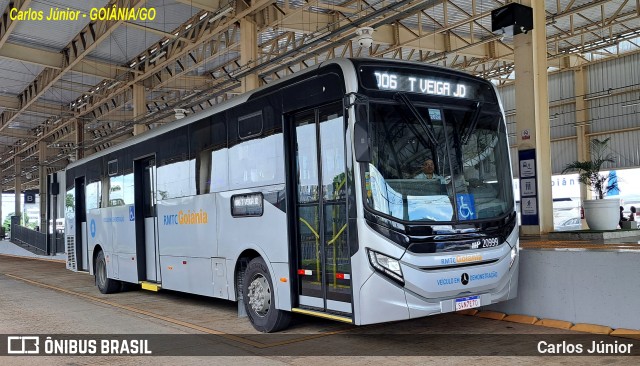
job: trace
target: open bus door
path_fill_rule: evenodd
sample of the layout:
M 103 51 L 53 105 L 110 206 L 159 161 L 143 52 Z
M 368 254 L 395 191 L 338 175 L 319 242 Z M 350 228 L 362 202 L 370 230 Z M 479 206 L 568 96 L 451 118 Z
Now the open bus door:
M 158 243 L 158 231 L 156 201 L 155 193 L 156 191 L 156 168 L 155 157 L 148 157 L 134 161 L 134 174 L 135 200 L 138 204 L 135 205 L 134 215 L 136 235 L 136 251 L 138 259 L 138 281 L 160 282 Z
M 88 247 L 86 209 L 85 177 L 79 177 L 75 179 L 75 227 L 76 249 L 77 270 L 88 270 L 88 265 L 89 261 L 88 254 Z
M 294 310 L 336 314 L 350 321 L 352 314 L 351 267 L 347 228 L 345 157 L 345 129 L 341 102 L 324 106 L 291 115 L 289 140 L 292 144 L 289 156 L 293 187 L 292 194 L 294 212 L 290 219 L 294 221 L 291 226 L 295 231 L 291 236 L 295 257 L 292 261 L 296 275 L 294 299 Z

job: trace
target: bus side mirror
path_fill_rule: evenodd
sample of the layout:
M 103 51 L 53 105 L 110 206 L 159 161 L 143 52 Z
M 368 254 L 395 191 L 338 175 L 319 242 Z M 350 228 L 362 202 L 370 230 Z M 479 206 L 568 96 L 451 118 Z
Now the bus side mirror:
M 368 103 L 356 103 L 354 106 L 356 119 L 354 125 L 354 150 L 357 163 L 358 162 L 368 163 L 372 160 L 371 153 L 371 144 L 369 126 L 369 112 Z

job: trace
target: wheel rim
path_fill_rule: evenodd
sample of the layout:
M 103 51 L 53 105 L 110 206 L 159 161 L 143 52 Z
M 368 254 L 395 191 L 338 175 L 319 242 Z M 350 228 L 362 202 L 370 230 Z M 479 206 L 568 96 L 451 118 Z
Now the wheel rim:
M 103 289 L 106 279 L 106 277 L 105 264 L 103 260 L 99 260 L 97 264 L 96 274 L 97 278 L 98 286 Z
M 271 303 L 271 289 L 267 280 L 262 274 L 257 274 L 249 285 L 248 292 L 249 306 L 258 316 L 263 317 L 268 313 Z

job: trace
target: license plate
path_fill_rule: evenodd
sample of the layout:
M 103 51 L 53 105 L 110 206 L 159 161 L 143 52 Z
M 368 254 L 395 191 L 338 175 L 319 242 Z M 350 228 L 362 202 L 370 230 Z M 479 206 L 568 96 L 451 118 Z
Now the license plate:
M 456 311 L 468 309 L 475 308 L 480 306 L 480 297 L 478 296 L 472 296 L 468 297 L 455 299 L 455 309 Z

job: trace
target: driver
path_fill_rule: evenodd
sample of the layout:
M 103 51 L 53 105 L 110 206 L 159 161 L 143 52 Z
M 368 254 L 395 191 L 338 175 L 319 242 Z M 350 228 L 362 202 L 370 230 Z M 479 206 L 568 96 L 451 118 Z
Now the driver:
M 422 171 L 413 178 L 418 179 L 434 180 L 443 183 L 445 178 L 435 173 L 435 167 L 433 159 L 426 159 L 422 167 Z

